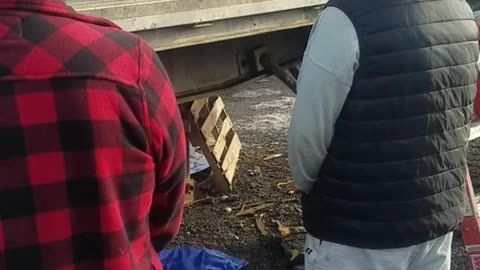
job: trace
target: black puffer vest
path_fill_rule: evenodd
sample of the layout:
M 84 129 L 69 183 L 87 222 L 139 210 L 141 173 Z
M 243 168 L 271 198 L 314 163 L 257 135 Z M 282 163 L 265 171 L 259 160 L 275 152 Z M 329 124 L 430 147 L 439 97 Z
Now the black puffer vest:
M 310 194 L 303 196 L 304 222 L 308 232 L 319 239 L 362 248 L 377 249 L 398 248 L 417 244 L 436 238 L 454 230 L 462 220 L 466 169 L 466 147 L 469 135 L 469 125 L 472 115 L 472 104 L 476 91 L 478 49 L 477 30 L 471 9 L 465 1 L 453 0 L 332 0 L 328 5 L 340 9 L 351 19 L 358 35 L 360 48 L 360 66 L 356 73 L 353 85 L 337 123 L 334 137 L 328 156 L 321 169 L 319 179 Z

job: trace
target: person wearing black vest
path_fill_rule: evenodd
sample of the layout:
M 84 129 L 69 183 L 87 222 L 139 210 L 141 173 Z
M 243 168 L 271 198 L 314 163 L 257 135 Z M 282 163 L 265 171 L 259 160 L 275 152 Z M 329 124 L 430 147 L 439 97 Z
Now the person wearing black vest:
M 471 9 L 465 0 L 331 0 L 314 26 L 306 51 L 298 83 L 298 92 L 289 135 L 289 161 L 292 174 L 298 187 L 302 192 L 303 221 L 308 232 L 306 247 L 306 269 L 351 270 L 443 270 L 450 269 L 452 233 L 462 221 L 465 202 L 466 153 L 476 87 L 478 53 L 477 29 Z

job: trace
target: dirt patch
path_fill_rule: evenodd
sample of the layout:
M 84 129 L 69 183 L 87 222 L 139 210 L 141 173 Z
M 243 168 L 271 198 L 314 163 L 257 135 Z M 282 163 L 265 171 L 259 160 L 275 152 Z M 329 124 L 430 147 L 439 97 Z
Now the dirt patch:
M 275 79 L 269 79 L 255 82 L 229 90 L 224 95 L 227 111 L 231 116 L 243 144 L 243 148 L 236 178 L 235 191 L 227 197 L 217 198 L 212 201 L 206 201 L 187 208 L 181 231 L 177 239 L 172 243 L 172 247 L 192 246 L 217 249 L 232 255 L 247 259 L 250 263 L 249 269 L 262 270 L 285 270 L 289 256 L 281 245 L 281 234 L 278 223 L 288 227 L 301 226 L 301 210 L 296 195 L 289 194 L 289 190 L 293 187 L 293 183 L 277 186 L 280 183 L 288 183 L 291 178 L 288 168 L 287 153 L 287 137 L 289 121 L 294 101 L 293 96 L 285 86 Z M 457 231 L 453 245 L 452 258 L 452 270 L 466 270 L 467 266 L 460 235 Z M 471 144 L 469 160 L 473 179 L 480 179 L 480 142 Z M 253 215 L 236 216 L 243 206 L 254 203 L 262 204 L 270 203 L 274 205 L 257 212 Z M 281 154 L 283 156 L 266 161 L 262 159 L 275 154 Z M 264 225 L 264 229 L 259 229 L 258 223 L 259 218 Z M 480 180 L 475 185 L 480 188 Z M 298 245 L 298 240 L 293 246 Z
M 301 214 L 297 195 L 287 193 L 293 187 L 293 183 L 288 184 L 277 187 L 277 184 L 288 182 L 291 178 L 288 168 L 287 155 L 287 135 L 290 115 L 293 104 L 292 94 L 277 80 L 263 80 L 229 90 L 223 97 L 226 104 L 227 111 L 233 119 L 235 126 L 243 144 L 242 152 L 236 176 L 235 191 L 223 200 L 219 198 L 213 201 L 202 202 L 186 209 L 184 220 L 180 234 L 172 244 L 172 247 L 190 246 L 211 248 L 220 250 L 232 255 L 247 259 L 250 263 L 249 269 L 286 269 L 285 264 L 289 259 L 280 243 L 281 234 L 278 228 L 278 223 L 291 227 L 301 226 Z M 257 212 L 253 215 L 237 216 L 243 205 L 247 206 L 256 203 L 260 204 L 270 203 L 274 205 Z M 257 225 L 259 218 L 263 224 L 267 235 L 263 236 Z M 275 154 L 282 154 L 282 156 L 266 161 L 262 159 Z
M 262 161 L 263 157 L 273 154 L 267 149 L 258 149 L 250 147 L 245 147 L 239 165 L 235 192 L 223 200 L 219 198 L 212 202 L 200 203 L 186 209 L 184 221 L 180 235 L 175 242 L 175 246 L 190 246 L 214 248 L 224 251 L 231 255 L 237 256 L 249 260 L 251 265 L 249 269 L 284 269 L 284 265 L 288 260 L 288 256 L 284 252 L 278 240 L 281 234 L 278 228 L 277 221 L 286 226 L 301 226 L 301 215 L 296 195 L 287 194 L 294 184 L 277 187 L 278 183 L 286 182 L 290 179 L 285 158 L 268 161 Z M 274 204 L 252 215 L 236 216 L 245 204 L 247 209 L 254 203 L 261 205 Z M 274 144 L 275 153 L 279 152 L 286 154 L 286 143 Z M 256 223 L 256 218 L 261 219 L 265 227 L 268 236 L 263 236 Z

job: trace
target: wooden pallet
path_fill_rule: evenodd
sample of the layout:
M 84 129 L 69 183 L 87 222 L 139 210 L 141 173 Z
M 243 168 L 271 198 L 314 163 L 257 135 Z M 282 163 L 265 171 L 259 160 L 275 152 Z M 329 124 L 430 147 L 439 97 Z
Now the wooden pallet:
M 199 146 L 204 154 L 212 169 L 213 174 L 211 180 L 217 190 L 221 192 L 227 192 L 231 190 L 241 148 L 241 143 L 238 136 L 233 129 L 233 123 L 231 119 L 225 111 L 225 105 L 221 97 L 217 96 L 198 100 L 193 102 L 190 108 L 191 124 L 191 130 L 190 139 L 194 145 Z

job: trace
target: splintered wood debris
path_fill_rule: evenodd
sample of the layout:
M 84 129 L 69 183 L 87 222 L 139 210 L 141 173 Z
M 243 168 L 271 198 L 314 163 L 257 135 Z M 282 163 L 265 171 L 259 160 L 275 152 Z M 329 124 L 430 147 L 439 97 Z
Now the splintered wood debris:
M 268 203 L 261 205 L 252 207 L 247 209 L 243 209 L 236 214 L 236 216 L 239 216 L 252 215 L 261 210 L 273 207 L 275 205 L 272 203 Z
M 268 236 L 268 232 L 265 225 L 263 220 L 262 217 L 259 216 L 255 218 L 255 221 L 257 228 L 260 232 L 262 236 Z
M 267 161 L 282 157 L 284 155 L 282 154 L 275 154 L 268 156 L 262 159 L 265 161 Z
M 274 222 L 278 225 L 277 226 L 278 230 L 283 238 L 287 237 L 291 235 L 302 233 L 305 233 L 306 231 L 304 227 L 302 226 L 298 226 L 288 227 L 283 224 L 279 221 L 278 220 Z
M 283 182 L 279 183 L 276 185 L 278 189 L 281 189 L 282 185 L 283 186 L 289 185 L 294 183 L 294 182 L 293 180 L 289 180 L 291 181 Z

